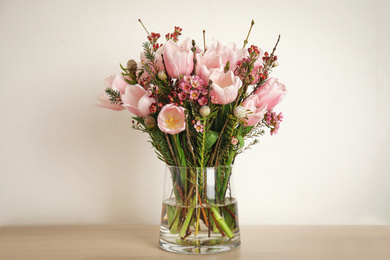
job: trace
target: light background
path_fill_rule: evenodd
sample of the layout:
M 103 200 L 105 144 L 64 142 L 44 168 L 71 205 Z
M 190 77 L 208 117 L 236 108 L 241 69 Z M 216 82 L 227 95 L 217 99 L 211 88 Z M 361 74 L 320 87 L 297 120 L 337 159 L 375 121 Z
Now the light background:
M 176 26 L 183 27 L 183 38 L 192 37 L 201 45 L 203 28 L 209 44 L 213 37 L 224 43 L 236 42 L 240 47 L 247 34 L 251 19 L 256 21 L 248 42 L 271 52 L 279 33 L 282 37 L 277 52 L 280 65 L 272 74 L 288 87 L 288 95 L 275 110 L 284 112 L 285 119 L 277 136 L 264 136 L 259 145 L 236 160 L 237 184 L 241 224 L 390 224 L 390 52 L 390 1 L 251 1 L 247 0 L 189 1 L 78 1 L 0 1 L 0 226 L 70 224 L 159 224 L 164 166 L 156 157 L 144 134 L 131 129 L 131 115 L 127 111 L 115 112 L 94 106 L 97 94 L 104 88 L 103 81 L 108 75 L 120 73 L 119 63 L 125 64 L 129 58 L 138 59 L 147 35 L 137 20 L 141 17 L 149 30 L 164 35 Z

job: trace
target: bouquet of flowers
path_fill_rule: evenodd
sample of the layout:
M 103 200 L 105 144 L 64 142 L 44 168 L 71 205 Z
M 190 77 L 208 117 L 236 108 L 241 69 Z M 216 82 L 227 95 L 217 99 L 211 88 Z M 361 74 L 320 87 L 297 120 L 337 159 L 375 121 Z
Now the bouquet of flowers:
M 175 202 L 175 207 L 166 207 L 168 227 L 172 234 L 178 233 L 183 240 L 190 232 L 189 227 L 193 226 L 197 235 L 200 220 L 209 229 L 229 238 L 233 237 L 235 206 L 220 209 L 216 206 L 225 203 L 229 184 L 230 168 L 237 156 L 258 142 L 258 138 L 265 133 L 265 129 L 269 128 L 271 135 L 276 134 L 283 118 L 282 113 L 277 114 L 273 109 L 282 100 L 286 93 L 285 85 L 268 75 L 278 64 L 275 52 L 280 36 L 271 53 L 266 52 L 254 45 L 246 49 L 250 30 L 242 48 L 237 48 L 235 43 L 224 45 L 214 40 L 211 45 L 201 49 L 194 40 L 186 39 L 179 44 L 178 39 L 183 29 L 175 26 L 174 32 L 165 35 L 166 42 L 162 44 L 157 42 L 160 37 L 159 33 L 148 33 L 147 40 L 144 44 L 139 63 L 131 59 L 125 67 L 121 65 L 122 73 L 118 75 L 109 77 L 105 80 L 106 88 L 98 97 L 98 106 L 118 111 L 126 109 L 134 115 L 133 128 L 147 133 L 159 159 L 165 162 L 169 167 L 174 166 L 170 171 L 173 184 L 172 192 Z M 215 176 L 219 185 L 214 198 L 209 198 L 204 183 L 205 168 L 223 166 Z M 199 210 L 189 207 L 196 204 L 201 206 Z M 198 169 L 196 174 L 189 168 Z M 187 206 L 179 209 L 178 204 Z

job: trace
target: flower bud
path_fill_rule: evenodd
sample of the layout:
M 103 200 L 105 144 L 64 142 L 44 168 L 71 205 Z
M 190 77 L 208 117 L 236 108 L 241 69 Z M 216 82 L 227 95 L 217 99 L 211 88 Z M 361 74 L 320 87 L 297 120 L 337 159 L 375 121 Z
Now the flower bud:
M 234 118 L 235 116 L 237 119 L 241 119 L 246 117 L 247 113 L 246 108 L 243 106 L 237 106 L 233 111 Z
M 210 113 L 210 108 L 207 106 L 205 105 L 201 107 L 199 111 L 200 115 L 203 117 L 207 117 Z
M 158 78 L 161 80 L 165 81 L 167 78 L 167 76 L 164 71 L 159 71 L 158 74 Z
M 276 67 L 279 66 L 279 62 L 278 61 L 274 61 L 272 65 L 272 67 Z
M 154 127 L 156 123 L 154 118 L 151 116 L 146 116 L 144 119 L 145 126 L 148 128 L 150 128 Z
M 233 136 L 231 140 L 231 144 L 235 146 L 236 145 L 240 142 L 239 141 L 236 137 Z

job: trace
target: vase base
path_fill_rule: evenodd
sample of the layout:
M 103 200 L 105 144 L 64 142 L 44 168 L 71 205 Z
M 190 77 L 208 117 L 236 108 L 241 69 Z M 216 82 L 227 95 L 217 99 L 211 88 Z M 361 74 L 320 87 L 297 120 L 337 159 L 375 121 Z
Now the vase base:
M 180 245 L 168 242 L 161 239 L 160 239 L 159 243 L 161 248 L 169 252 L 177 253 L 182 254 L 211 254 L 225 252 L 229 251 L 236 248 L 241 244 L 240 240 L 237 240 L 231 243 L 209 246 L 204 245 L 200 246 L 184 245 Z

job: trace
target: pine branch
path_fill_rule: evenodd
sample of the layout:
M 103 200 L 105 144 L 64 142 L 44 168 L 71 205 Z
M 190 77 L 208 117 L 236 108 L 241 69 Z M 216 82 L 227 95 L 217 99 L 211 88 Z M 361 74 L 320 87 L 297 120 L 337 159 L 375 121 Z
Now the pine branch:
M 123 104 L 120 97 L 120 92 L 117 90 L 112 89 L 112 88 L 109 87 L 105 89 L 105 92 L 110 96 L 110 100 L 112 104 L 117 104 L 121 105 Z

